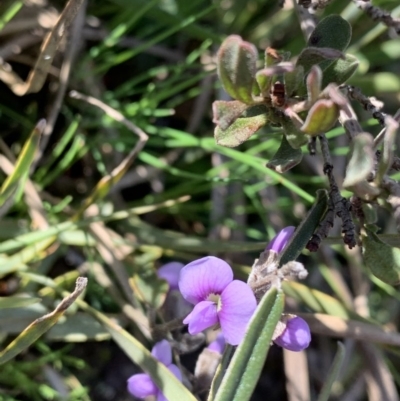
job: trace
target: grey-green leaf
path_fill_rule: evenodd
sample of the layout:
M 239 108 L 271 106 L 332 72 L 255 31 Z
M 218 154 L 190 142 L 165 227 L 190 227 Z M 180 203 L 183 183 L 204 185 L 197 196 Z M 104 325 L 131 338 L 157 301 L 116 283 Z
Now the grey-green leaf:
M 396 285 L 400 283 L 400 248 L 393 247 L 379 239 L 372 229 L 367 227 L 362 233 L 362 243 L 364 263 L 374 276 L 387 283 L 392 285 Z
M 257 131 L 268 122 L 267 114 L 262 114 L 253 117 L 241 118 L 236 119 L 234 123 L 230 125 L 227 130 L 222 130 L 218 125 L 215 129 L 214 134 L 217 144 L 228 147 L 235 147 L 239 145 L 247 140 Z
M 276 153 L 272 158 L 267 164 L 267 167 L 271 169 L 280 173 L 283 173 L 287 171 L 298 164 L 299 164 L 302 159 L 302 153 L 301 149 L 295 149 L 291 147 L 285 136 L 283 136 L 280 146 Z
M 290 118 L 285 116 L 281 121 L 285 136 L 289 143 L 291 147 L 295 149 L 299 149 L 302 146 L 308 143 L 308 139 L 307 135 L 298 128 L 297 127 Z
M 220 48 L 217 55 L 217 59 L 218 73 L 224 88 L 229 95 L 236 99 L 248 104 L 253 103 L 252 92 L 256 71 L 256 63 L 258 56 L 257 50 L 253 44 L 246 42 L 238 35 L 231 35 L 225 39 Z
M 260 376 L 270 346 L 273 333 L 283 311 L 284 305 L 284 296 L 282 292 L 272 288 L 262 299 L 257 309 L 250 322 L 244 339 L 237 349 L 227 370 L 213 401 L 249 401 Z
M 368 133 L 362 133 L 353 138 L 352 145 L 351 156 L 347 166 L 345 179 L 343 183 L 343 187 L 348 188 L 360 183 L 365 180 L 372 171 L 374 167 L 374 144 L 373 137 Z
M 343 51 L 347 48 L 350 42 L 352 34 L 351 25 L 339 15 L 329 15 L 320 21 L 314 30 L 311 34 L 307 44 L 308 47 L 331 48 Z
M 326 87 L 328 84 L 333 83 L 340 85 L 348 80 L 356 71 L 358 67 L 359 63 L 358 59 L 354 56 L 350 54 L 346 54 L 345 59 L 337 59 L 334 63 L 324 70 L 322 82 L 322 88 Z
M 213 115 L 213 122 L 217 125 L 223 130 L 228 129 L 231 124 L 250 106 L 242 102 L 234 100 L 236 101 L 214 101 L 212 105 Z

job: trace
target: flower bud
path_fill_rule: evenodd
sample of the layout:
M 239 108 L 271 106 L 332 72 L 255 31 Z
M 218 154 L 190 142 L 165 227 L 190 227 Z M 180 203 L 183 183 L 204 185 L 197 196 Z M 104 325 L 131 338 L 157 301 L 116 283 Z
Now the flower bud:
M 309 326 L 305 320 L 297 316 L 288 319 L 286 323 L 286 327 L 282 334 L 274 340 L 276 344 L 288 350 L 297 352 L 303 350 L 308 347 L 311 340 L 311 336 Z

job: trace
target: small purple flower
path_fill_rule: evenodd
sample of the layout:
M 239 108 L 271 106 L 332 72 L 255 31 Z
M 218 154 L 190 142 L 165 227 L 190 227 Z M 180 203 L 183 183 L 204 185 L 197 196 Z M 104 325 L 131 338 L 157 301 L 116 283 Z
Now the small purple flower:
M 215 340 L 210 343 L 207 348 L 208 349 L 212 351 L 214 351 L 220 354 L 221 354 L 225 351 L 224 350 L 226 344 L 225 339 L 222 332 L 220 332 L 217 336 Z
M 130 377 L 127 382 L 128 390 L 135 397 L 142 399 L 149 396 L 157 396 L 156 401 L 168 401 L 156 385 L 148 374 L 142 373 L 144 374 L 136 374 Z M 179 381 L 182 381 L 181 373 L 177 366 L 172 363 L 172 354 L 170 345 L 167 340 L 162 340 L 154 345 L 152 352 L 153 357 L 162 363 L 176 376 Z
M 301 351 L 308 347 L 311 340 L 311 336 L 309 326 L 305 320 L 297 316 L 288 319 L 286 323 L 286 328 L 282 334 L 273 341 L 280 346 L 291 351 Z
M 233 345 L 238 345 L 243 338 L 249 321 L 257 306 L 255 297 L 250 287 L 243 282 L 233 279 L 233 272 L 230 266 L 224 261 L 216 257 L 211 256 L 196 260 L 188 264 L 180 271 L 179 288 L 184 298 L 195 306 L 192 312 L 182 322 L 189 325 L 189 333 L 193 335 L 215 325 L 220 324 L 226 342 Z
M 169 285 L 170 289 L 170 291 L 179 289 L 179 277 L 181 269 L 184 267 L 184 264 L 179 262 L 171 262 L 166 264 L 159 268 L 157 273 L 159 277 L 167 281 Z
M 276 252 L 276 253 L 280 253 L 286 246 L 293 234 L 296 228 L 293 226 L 289 226 L 284 228 L 270 241 L 265 250 L 272 250 Z

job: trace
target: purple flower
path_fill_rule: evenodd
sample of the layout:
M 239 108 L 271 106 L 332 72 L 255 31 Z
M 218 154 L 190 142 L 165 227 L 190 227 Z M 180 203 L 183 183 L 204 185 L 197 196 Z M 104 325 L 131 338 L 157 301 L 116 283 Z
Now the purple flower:
M 166 264 L 159 268 L 157 273 L 159 277 L 167 281 L 169 285 L 171 291 L 174 290 L 178 290 L 179 288 L 178 284 L 179 282 L 179 277 L 181 269 L 184 267 L 184 264 L 179 262 L 171 262 Z
M 293 226 L 288 226 L 283 229 L 270 241 L 265 250 L 272 250 L 276 252 L 276 253 L 280 253 L 286 246 L 293 234 L 296 228 Z
M 225 339 L 222 332 L 220 332 L 217 336 L 215 340 L 210 343 L 207 348 L 208 349 L 212 351 L 214 351 L 220 354 L 221 354 L 224 352 L 225 344 L 226 344 Z
M 134 396 L 141 399 L 151 395 L 156 396 L 157 401 L 168 401 L 153 381 L 149 375 L 144 373 L 142 374 L 136 374 L 130 377 L 127 382 L 128 391 Z M 167 340 L 162 340 L 154 345 L 152 352 L 153 357 L 162 363 L 176 376 L 178 380 L 182 381 L 181 373 L 177 366 L 172 363 L 172 354 L 170 345 Z
M 311 336 L 309 326 L 305 320 L 297 316 L 296 316 L 289 319 L 286 323 L 286 328 L 282 334 L 273 341 L 280 346 L 291 351 L 301 351 L 308 347 L 311 340 Z
M 224 261 L 218 258 L 211 256 L 196 260 L 188 264 L 180 271 L 179 288 L 184 298 L 195 306 L 192 312 L 182 322 L 189 325 L 189 333 L 193 335 L 215 325 L 220 324 L 226 342 L 233 345 L 238 345 L 244 336 L 247 325 L 257 306 L 255 297 L 250 287 L 241 281 L 233 280 L 233 272 L 230 266 Z

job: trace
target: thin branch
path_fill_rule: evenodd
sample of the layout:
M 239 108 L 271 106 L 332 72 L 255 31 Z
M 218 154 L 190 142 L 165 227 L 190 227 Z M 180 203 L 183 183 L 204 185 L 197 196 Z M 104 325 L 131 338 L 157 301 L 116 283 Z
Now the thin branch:
M 366 12 L 369 17 L 375 21 L 378 21 L 390 28 L 393 28 L 397 34 L 400 34 L 400 18 L 393 18 L 390 13 L 375 6 L 371 4 L 370 0 L 352 0 L 359 8 Z

